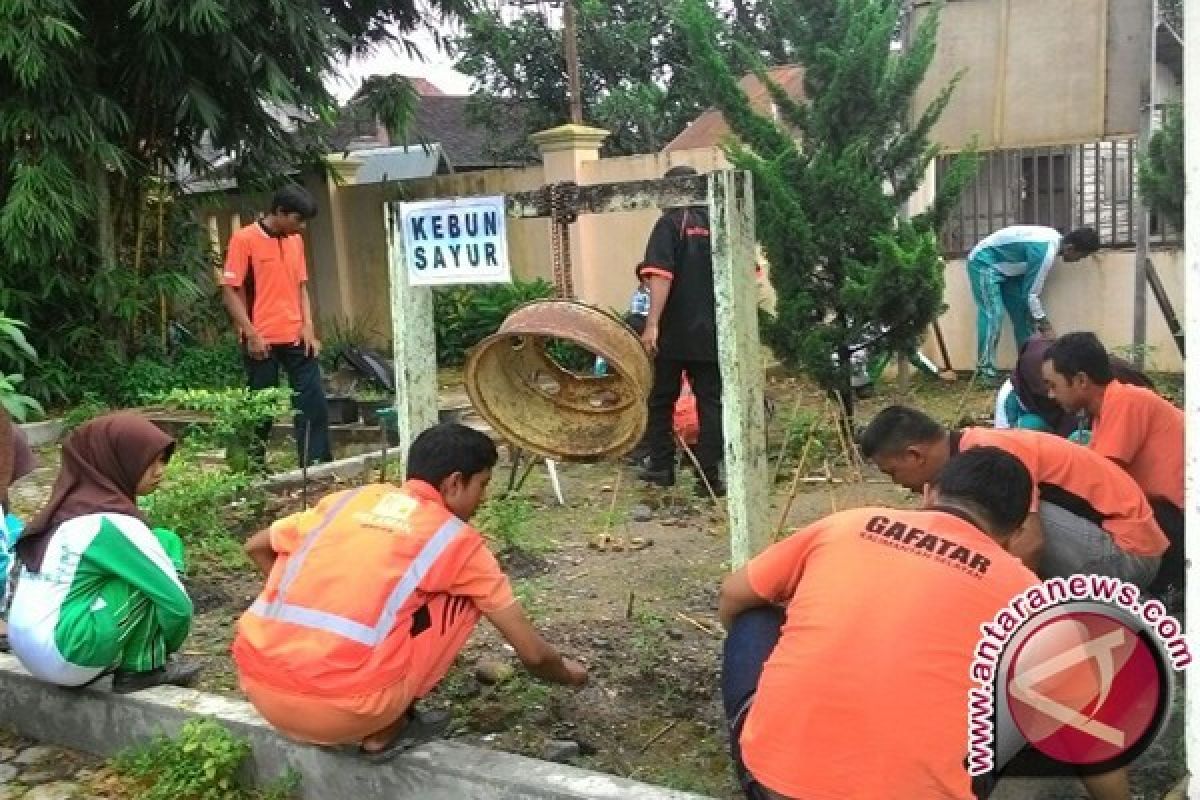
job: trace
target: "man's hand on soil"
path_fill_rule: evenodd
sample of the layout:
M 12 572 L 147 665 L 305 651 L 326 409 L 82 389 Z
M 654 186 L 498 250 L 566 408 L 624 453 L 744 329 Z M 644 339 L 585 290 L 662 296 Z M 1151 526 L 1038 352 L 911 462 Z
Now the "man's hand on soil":
M 581 663 L 569 658 L 564 657 L 562 660 L 563 666 L 566 676 L 565 684 L 571 686 L 578 687 L 582 687 L 586 685 L 588 681 L 588 673 L 586 667 Z

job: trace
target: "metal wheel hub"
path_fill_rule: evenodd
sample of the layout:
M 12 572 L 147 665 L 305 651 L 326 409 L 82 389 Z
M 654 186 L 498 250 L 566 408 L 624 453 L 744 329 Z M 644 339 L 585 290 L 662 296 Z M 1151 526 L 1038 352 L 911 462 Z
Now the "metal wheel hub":
M 515 445 L 543 457 L 562 461 L 591 462 L 618 457 L 630 451 L 643 436 L 647 419 L 646 400 L 653 380 L 651 365 L 638 337 L 619 319 L 590 305 L 560 299 L 532 302 L 513 311 L 494 335 L 485 339 L 470 352 L 465 369 L 465 387 L 476 410 L 502 436 Z M 606 360 L 609 372 L 605 376 L 573 371 L 560 365 L 547 349 L 555 340 L 568 342 Z

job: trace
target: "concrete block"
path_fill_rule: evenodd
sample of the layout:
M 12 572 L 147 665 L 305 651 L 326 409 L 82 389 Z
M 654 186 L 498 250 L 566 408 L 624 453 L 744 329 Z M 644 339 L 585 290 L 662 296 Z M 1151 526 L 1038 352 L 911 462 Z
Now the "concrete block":
M 28 675 L 13 656 L 0 655 L 0 725 L 13 726 L 19 734 L 46 743 L 106 757 L 160 734 L 173 734 L 194 716 L 210 716 L 250 742 L 253 751 L 248 769 L 257 781 L 272 781 L 290 767 L 301 775 L 300 797 L 304 800 L 327 800 L 340 797 L 367 800 L 552 800 L 704 800 L 702 796 L 660 788 L 596 772 L 450 742 L 432 743 L 401 755 L 387 764 L 373 766 L 347 751 L 299 744 L 278 736 L 244 701 L 187 689 L 164 687 L 128 695 L 116 695 L 102 689 L 63 689 L 42 683 Z
M 65 435 L 65 423 L 60 419 L 52 419 L 43 421 L 19 424 L 19 426 L 26 436 L 31 446 L 36 447 L 57 443 Z

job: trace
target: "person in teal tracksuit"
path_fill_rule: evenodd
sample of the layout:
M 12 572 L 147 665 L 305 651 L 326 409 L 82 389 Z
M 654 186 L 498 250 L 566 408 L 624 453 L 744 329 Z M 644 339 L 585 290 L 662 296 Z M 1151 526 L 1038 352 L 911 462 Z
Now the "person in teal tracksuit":
M 1058 254 L 1067 262 L 1077 261 L 1099 250 L 1099 239 L 1095 230 L 1089 227 L 1080 228 L 1064 236 L 1052 228 L 1028 225 L 1005 227 L 984 238 L 968 253 L 967 268 L 973 296 L 977 306 L 977 369 L 981 380 L 986 383 L 998 383 L 995 356 L 1006 310 L 1012 322 L 1018 348 L 1037 331 L 1053 336 L 1053 330 L 1041 301 L 1041 294 L 1047 276 Z

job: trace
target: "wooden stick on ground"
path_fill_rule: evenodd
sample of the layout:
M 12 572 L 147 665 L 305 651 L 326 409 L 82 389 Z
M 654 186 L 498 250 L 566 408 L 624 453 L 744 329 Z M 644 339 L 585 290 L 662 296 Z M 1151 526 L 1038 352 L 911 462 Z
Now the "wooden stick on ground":
M 726 518 L 724 504 L 720 502 L 707 476 L 704 472 L 693 450 L 682 438 L 678 433 L 675 433 L 675 439 L 680 446 L 688 456 L 694 467 L 698 477 L 703 483 L 708 493 L 716 508 L 720 509 L 719 513 L 722 519 Z
M 979 375 L 979 369 L 976 367 L 968 381 L 956 410 L 953 416 L 947 423 L 950 428 L 957 428 L 963 412 L 969 399 L 971 392 L 974 387 Z
M 803 395 L 800 391 L 796 391 L 796 399 L 791 414 L 785 421 L 786 426 L 785 431 L 785 435 L 775 462 L 775 466 L 768 486 L 773 488 L 777 481 L 782 464 L 786 456 L 788 447 L 790 444 L 793 432 L 793 423 L 799 411 Z
M 794 502 L 807 460 L 810 447 L 813 441 L 816 429 L 824 420 L 826 415 L 823 410 L 822 416 L 815 420 L 809 431 L 802 449 L 800 460 L 795 469 L 789 493 L 779 520 L 774 537 L 777 541 L 784 528 L 791 508 Z M 828 398 L 825 405 L 828 410 Z
M 677 612 L 677 616 L 682 620 L 688 623 L 707 634 L 716 638 L 720 638 L 721 634 L 704 624 L 682 612 Z
M 644 753 L 652 744 L 660 739 L 676 726 L 677 721 L 671 721 L 644 742 L 640 748 L 639 752 Z
M 621 486 L 622 476 L 622 468 L 618 465 L 617 472 L 612 491 L 612 497 L 607 518 L 605 522 L 603 533 L 607 535 L 611 529 L 615 516 L 615 508 L 618 499 Z

